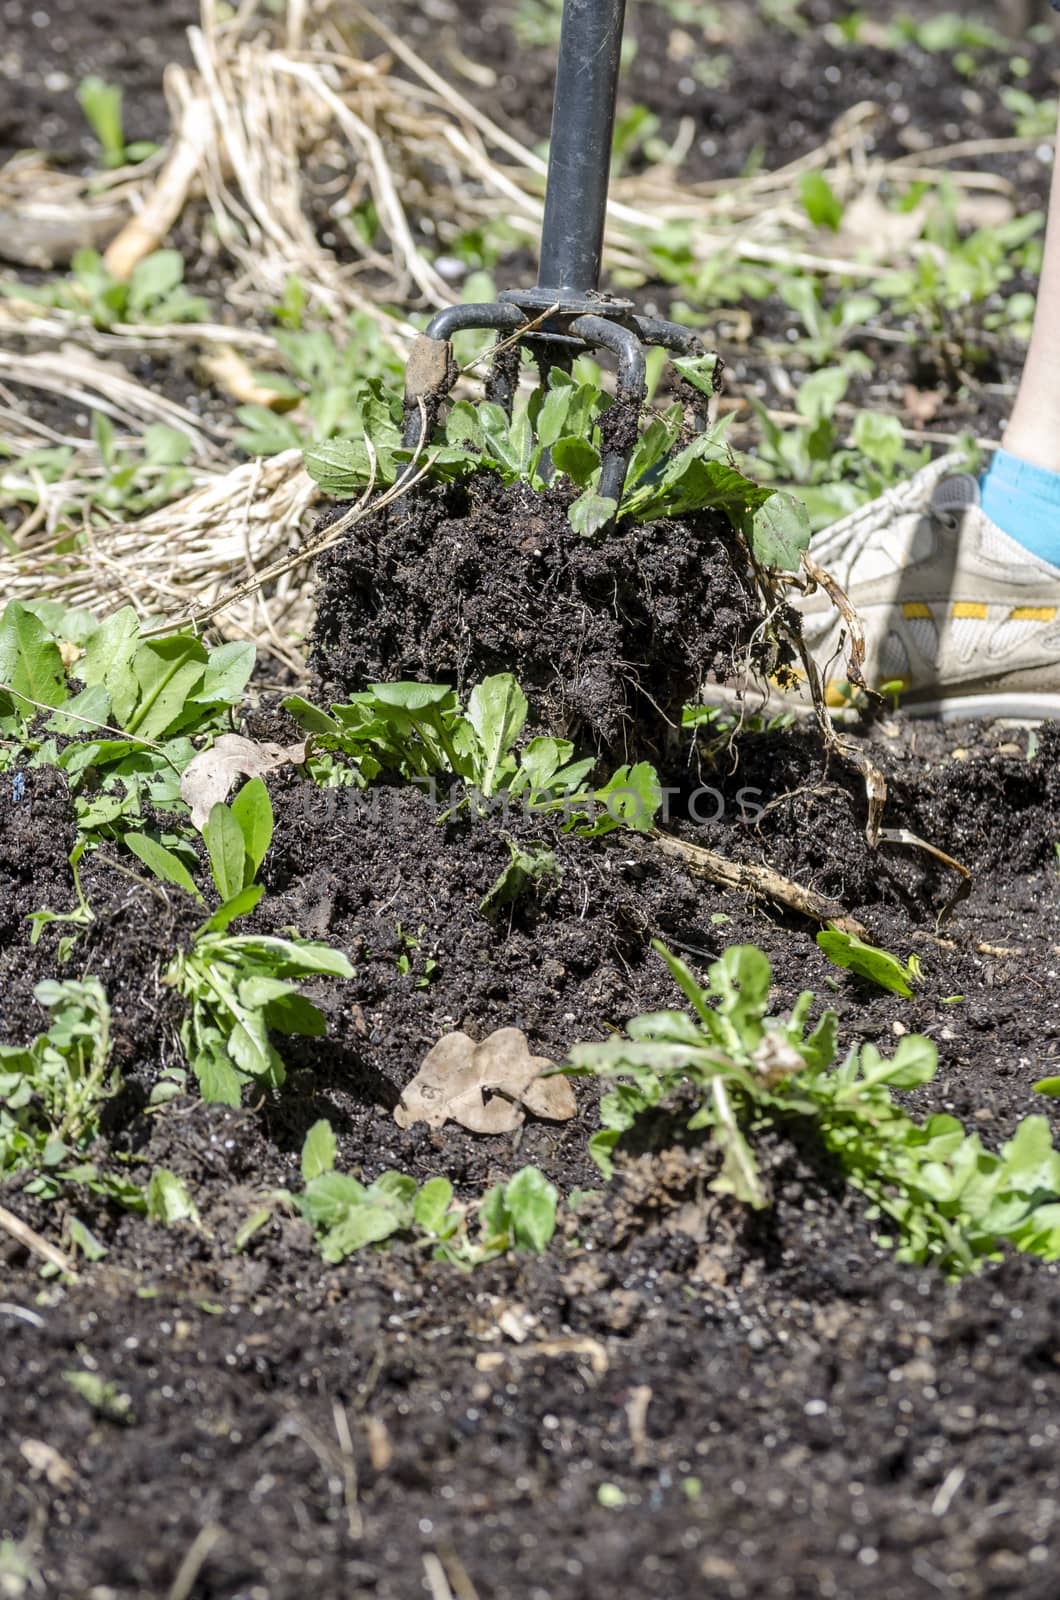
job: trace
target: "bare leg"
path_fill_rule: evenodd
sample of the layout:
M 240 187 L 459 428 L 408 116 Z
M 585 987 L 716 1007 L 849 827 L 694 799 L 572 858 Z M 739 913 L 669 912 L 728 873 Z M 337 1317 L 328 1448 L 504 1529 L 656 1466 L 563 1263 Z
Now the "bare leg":
M 1049 215 L 1041 277 L 1030 344 L 1013 412 L 1001 443 L 1008 452 L 1047 470 L 1060 472 L 1060 143 L 1059 139 L 1057 156 L 1054 162 Z

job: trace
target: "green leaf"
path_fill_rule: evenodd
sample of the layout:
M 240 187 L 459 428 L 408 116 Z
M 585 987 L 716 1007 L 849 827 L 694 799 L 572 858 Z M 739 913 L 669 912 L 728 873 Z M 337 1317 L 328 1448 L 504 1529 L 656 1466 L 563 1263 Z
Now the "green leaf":
M 776 491 L 750 515 L 750 540 L 756 559 L 764 565 L 795 572 L 799 567 L 801 553 L 809 544 L 811 532 L 809 515 L 805 506 L 793 495 L 785 491 Z
M 107 1255 L 107 1249 L 77 1216 L 69 1216 L 68 1227 L 72 1243 L 79 1249 L 86 1260 L 95 1261 L 102 1259 Z
M 104 685 L 96 684 L 82 690 L 76 695 L 64 701 L 62 709 L 54 713 L 44 724 L 49 731 L 72 737 L 82 737 L 92 732 L 92 724 L 108 724 L 111 714 L 110 697 Z
M 78 86 L 77 97 L 80 106 L 102 148 L 106 166 L 111 167 L 121 166 L 125 155 L 122 109 L 122 90 L 118 87 L 107 83 L 95 74 L 86 77 Z
M 1055 1097 L 1060 1096 L 1060 1076 L 1039 1079 L 1033 1086 L 1036 1092 Z
M 767 1204 L 768 1198 L 760 1177 L 756 1160 L 737 1122 L 726 1087 L 720 1078 L 715 1078 L 712 1087 L 714 1140 L 721 1148 L 723 1159 L 719 1173 L 709 1186 L 714 1192 L 731 1194 L 735 1198 L 755 1209 L 761 1209 Z
M 246 1247 L 254 1236 L 271 1220 L 273 1213 L 269 1207 L 261 1207 L 250 1214 L 238 1230 L 232 1241 L 232 1248 L 235 1253 L 241 1253 Z
M 298 695 L 291 695 L 282 700 L 282 707 L 303 730 L 320 735 L 336 733 L 341 725 L 335 717 L 315 706 L 303 697 Z
M 502 760 L 509 751 L 525 725 L 528 709 L 526 698 L 512 674 L 504 673 L 486 678 L 472 690 L 468 703 L 467 714 L 481 746 L 483 761 L 478 783 L 487 798 L 493 794 Z
M 843 215 L 843 207 L 828 181 L 820 171 L 811 171 L 803 174 L 800 180 L 800 198 L 809 219 L 816 226 L 824 226 L 835 232 L 839 229 Z
M 1028 1193 L 1044 1191 L 1054 1198 L 1060 1194 L 1060 1154 L 1053 1148 L 1051 1129 L 1048 1119 L 1039 1115 L 1031 1115 L 1022 1119 L 1013 1137 L 1002 1148 L 1001 1154 L 1007 1176 Z
M 756 946 L 745 944 L 727 948 L 720 960 L 711 966 L 708 974 L 713 992 L 719 997 L 719 1011 L 730 1019 L 742 1036 L 766 1015 L 771 979 L 771 970 L 769 960 Z
M 132 659 L 139 642 L 139 621 L 132 607 L 126 606 L 106 618 L 87 639 L 83 656 L 78 664 L 78 676 L 86 686 L 105 684 L 111 696 L 113 717 L 124 728 L 139 696 L 139 688 L 131 667 Z
M 323 1013 L 305 996 L 296 991 L 280 999 L 272 1001 L 266 1008 L 266 1021 L 269 1028 L 286 1034 L 313 1037 L 323 1037 L 327 1030 L 327 1021 Z
M 201 899 L 202 895 L 185 865 L 176 854 L 148 835 L 128 833 L 124 837 L 124 842 L 134 855 L 161 880 L 175 885 L 197 899 Z
M 549 736 L 534 736 L 523 750 L 518 771 L 521 779 L 520 787 L 529 786 L 531 792 L 545 790 L 550 786 L 556 772 L 573 752 L 573 745 L 566 741 L 559 741 Z
M 188 720 L 187 703 L 201 683 L 208 655 L 199 640 L 189 635 L 177 634 L 139 644 L 132 659 L 132 671 L 139 689 L 138 703 L 122 726 L 144 739 L 157 740 Z M 117 706 L 117 695 L 112 689 L 112 698 Z
M 350 1210 L 323 1238 L 320 1248 L 324 1261 L 337 1265 L 349 1255 L 370 1244 L 380 1242 L 399 1230 L 402 1225 L 399 1218 L 386 1206 L 364 1203 Z
M 144 431 L 143 440 L 145 460 L 152 465 L 163 466 L 179 466 L 185 463 L 193 453 L 193 442 L 185 432 L 162 423 L 150 424 Z
M 558 1194 L 556 1189 L 535 1166 L 527 1166 L 520 1170 L 506 1185 L 504 1194 L 505 1204 L 511 1219 L 513 1242 L 516 1246 L 539 1252 L 543 1251 L 551 1240 L 555 1231 Z
M 58 646 L 36 616 L 17 600 L 7 603 L 0 621 L 0 686 L 14 692 L 15 705 L 20 714 L 32 718 L 37 708 L 19 697 L 24 696 L 50 707 L 58 706 L 70 698 Z
M 223 931 L 237 918 L 247 914 L 255 908 L 265 892 L 262 885 L 252 884 L 226 900 L 222 904 L 203 925 L 203 931 Z
M 712 398 L 718 391 L 720 359 L 716 352 L 707 352 L 693 357 L 675 357 L 671 363 L 685 381 L 701 392 Z
M 327 1171 L 307 1182 L 302 1202 L 303 1208 L 313 1225 L 331 1227 L 349 1211 L 364 1206 L 368 1189 L 351 1175 Z
M 560 880 L 562 874 L 554 852 L 540 845 L 522 848 L 509 841 L 511 859 L 480 903 L 479 910 L 488 917 L 494 915 L 498 910 L 514 901 L 532 885 L 548 879 Z
M 568 508 L 568 521 L 574 532 L 584 537 L 590 537 L 613 521 L 618 509 L 618 503 L 614 498 L 600 495 L 591 490 L 586 490 Z
M 484 444 L 484 437 L 476 408 L 469 400 L 458 400 L 451 405 L 445 422 L 445 437 L 448 444 L 454 447 L 462 446 L 469 442 L 480 451 Z
M 796 398 L 796 412 L 814 423 L 832 419 L 836 408 L 846 393 L 850 379 L 849 371 L 841 366 L 823 367 L 812 373 L 799 385 Z
M 494 402 L 484 401 L 478 405 L 478 414 L 486 449 L 498 463 L 507 479 L 519 478 L 528 462 L 530 439 L 528 430 L 516 432 L 503 407 Z
M 631 491 L 649 471 L 657 465 L 668 453 L 677 438 L 680 424 L 680 407 L 675 407 L 677 414 L 673 419 L 654 418 L 640 436 L 631 455 L 625 481 L 625 493 Z
M 541 402 L 536 421 L 537 442 L 544 448 L 550 448 L 564 433 L 573 391 L 569 382 L 549 389 Z M 551 373 L 548 381 L 552 383 Z
M 907 998 L 912 996 L 907 965 L 888 952 L 870 945 L 842 930 L 831 926 L 818 932 L 815 940 L 831 962 L 883 988 Z
M 897 416 L 869 411 L 860 411 L 855 418 L 852 433 L 854 445 L 889 479 L 905 451 L 905 442 L 900 421 Z
M 334 1169 L 337 1146 L 336 1138 L 329 1123 L 322 1118 L 312 1126 L 306 1136 L 303 1146 L 301 1158 L 301 1169 L 303 1180 L 307 1183 Z
M 563 473 L 580 487 L 587 487 L 595 473 L 599 471 L 601 463 L 600 453 L 592 443 L 583 437 L 567 436 L 557 439 L 551 449 L 551 458 L 556 470 Z
M 141 260 L 134 269 L 129 280 L 129 310 L 132 315 L 141 314 L 154 304 L 162 300 L 184 281 L 184 263 L 180 252 L 172 249 L 163 249 L 154 252 Z
M 245 850 L 244 881 L 251 881 L 255 879 L 272 840 L 274 821 L 272 806 L 266 786 L 260 777 L 252 777 L 240 790 L 229 808 L 242 834 Z
M 321 441 L 305 451 L 304 461 L 307 472 L 318 484 L 325 495 L 338 499 L 346 499 L 356 497 L 372 479 L 372 464 L 363 438 L 347 439 Z M 376 481 L 382 488 L 389 481 L 381 477 L 377 461 Z
M 410 716 L 432 708 L 441 709 L 455 703 L 453 692 L 447 685 L 434 685 L 415 682 L 398 682 L 386 684 L 371 684 L 371 694 L 382 705 L 405 711 Z
M 215 704 L 238 705 L 254 668 L 256 656 L 255 646 L 250 641 L 230 641 L 211 650 L 201 685 L 189 699 L 194 704 Z
M 662 791 L 655 768 L 649 762 L 639 762 L 631 767 L 623 766 L 617 769 L 606 785 L 593 792 L 594 802 L 603 802 L 607 815 L 590 832 L 606 831 L 607 827 L 623 825 L 638 831 L 648 831 L 652 827 L 662 799 Z
M 211 809 L 204 831 L 214 882 L 224 902 L 238 895 L 246 886 L 246 848 L 242 828 L 231 810 L 221 802 L 217 802 Z
M 445 1177 L 436 1177 L 426 1181 L 418 1191 L 413 1202 L 413 1214 L 415 1222 L 427 1232 L 436 1235 L 443 1231 L 453 1196 L 453 1186 Z
M 159 1168 L 153 1172 L 147 1188 L 147 1214 L 150 1219 L 169 1225 L 186 1220 L 198 1226 L 200 1220 L 198 1210 L 183 1181 L 169 1169 Z
M 236 1107 L 240 1106 L 242 1085 L 245 1080 L 235 1069 L 229 1060 L 216 1049 L 189 1054 L 189 1061 L 195 1073 L 203 1100 L 208 1103 L 218 1103 Z
M 938 1062 L 937 1048 L 932 1040 L 926 1036 L 910 1034 L 901 1037 L 895 1052 L 888 1065 L 887 1081 L 890 1086 L 901 1089 L 912 1089 L 932 1080 L 936 1074 Z

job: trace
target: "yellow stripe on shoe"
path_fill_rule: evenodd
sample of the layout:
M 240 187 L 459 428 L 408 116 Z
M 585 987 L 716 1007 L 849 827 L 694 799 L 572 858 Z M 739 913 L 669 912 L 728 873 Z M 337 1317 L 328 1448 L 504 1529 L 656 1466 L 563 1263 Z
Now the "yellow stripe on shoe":
M 932 620 L 932 612 L 930 606 L 923 602 L 905 602 L 902 607 L 903 617 L 908 620 L 914 620 L 919 619 Z
M 970 619 L 985 620 L 988 616 L 988 605 L 983 602 L 961 601 L 953 603 L 952 610 L 952 616 L 956 619 Z
M 1027 621 L 1050 622 L 1055 620 L 1057 615 L 1057 606 L 1030 606 L 1015 606 L 1009 613 L 1008 621 Z

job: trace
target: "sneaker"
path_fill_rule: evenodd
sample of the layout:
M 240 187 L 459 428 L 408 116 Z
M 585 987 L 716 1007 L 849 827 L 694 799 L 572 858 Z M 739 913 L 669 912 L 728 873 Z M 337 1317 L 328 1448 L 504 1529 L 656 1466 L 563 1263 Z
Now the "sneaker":
M 1060 716 L 1060 569 L 1027 551 L 983 513 L 976 478 L 951 470 L 960 458 L 950 455 L 923 468 L 904 483 L 815 536 L 809 554 L 840 584 L 861 620 L 865 639 L 864 679 L 875 689 L 886 684 L 904 709 L 920 715 L 1041 717 Z M 804 636 L 825 680 L 829 704 L 849 702 L 838 638 L 844 626 L 827 595 L 820 589 L 795 601 L 804 618 Z

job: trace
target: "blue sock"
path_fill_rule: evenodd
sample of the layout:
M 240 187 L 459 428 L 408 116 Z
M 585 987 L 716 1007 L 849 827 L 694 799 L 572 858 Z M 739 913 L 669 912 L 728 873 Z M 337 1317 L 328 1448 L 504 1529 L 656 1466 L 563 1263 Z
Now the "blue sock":
M 987 516 L 1003 531 L 1029 551 L 1055 565 L 1060 566 L 1060 474 L 1035 465 L 999 448 L 980 480 L 981 504 Z

